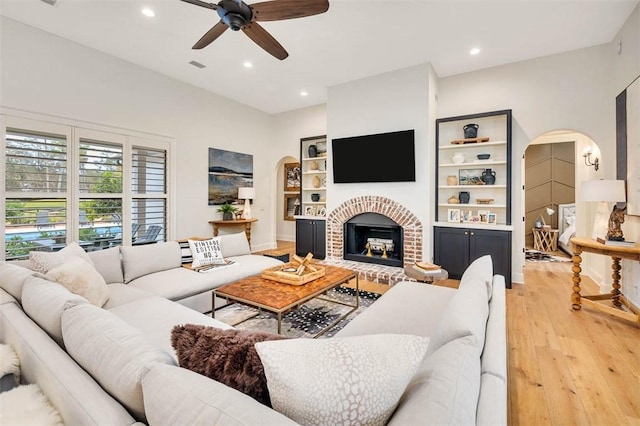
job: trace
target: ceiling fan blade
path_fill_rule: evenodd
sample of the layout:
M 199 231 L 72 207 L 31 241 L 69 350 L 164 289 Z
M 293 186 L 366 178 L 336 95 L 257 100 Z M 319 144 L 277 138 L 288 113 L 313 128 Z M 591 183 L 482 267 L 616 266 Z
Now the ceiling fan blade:
M 220 21 L 207 32 L 201 38 L 191 49 L 201 49 L 207 46 L 216 39 L 222 34 L 229 28 L 224 22 Z
M 261 26 L 257 22 L 253 22 L 242 28 L 243 32 L 252 40 L 270 54 L 278 59 L 283 60 L 288 57 L 288 53 L 276 39 L 272 36 Z
M 329 7 L 329 0 L 275 0 L 257 3 L 250 5 L 254 16 L 254 21 L 269 21 L 291 19 L 315 15 L 323 13 L 327 11 Z
M 217 10 L 217 5 L 212 3 L 208 3 L 200 0 L 181 0 L 181 1 L 195 5 L 206 8 L 214 10 Z

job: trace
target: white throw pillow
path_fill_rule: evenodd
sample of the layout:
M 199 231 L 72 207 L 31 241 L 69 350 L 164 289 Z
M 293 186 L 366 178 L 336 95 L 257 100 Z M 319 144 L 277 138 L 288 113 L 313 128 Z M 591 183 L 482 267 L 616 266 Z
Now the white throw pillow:
M 405 389 L 420 366 L 430 339 L 418 336 L 395 334 L 380 334 L 328 339 L 291 339 L 256 343 L 255 347 L 262 361 L 273 408 L 302 425 L 340 424 L 344 425 L 357 424 L 382 425 L 388 421 Z
M 49 252 L 31 251 L 29 254 L 29 258 L 32 270 L 45 274 L 50 270 L 64 263 L 68 260 L 75 257 L 80 257 L 91 265 L 93 266 L 93 262 L 86 252 L 76 242 L 71 242 L 64 248 L 58 252 Z
M 63 264 L 52 269 L 45 274 L 47 278 L 60 284 L 67 288 L 71 292 L 81 296 L 88 300 L 91 304 L 101 307 L 105 304 L 109 297 L 108 287 L 104 279 L 91 264 L 78 257 L 74 257 Z
M 189 246 L 193 257 L 192 268 L 195 268 L 215 264 L 224 264 L 225 262 L 222 253 L 220 238 L 207 239 L 209 240 L 188 240 Z

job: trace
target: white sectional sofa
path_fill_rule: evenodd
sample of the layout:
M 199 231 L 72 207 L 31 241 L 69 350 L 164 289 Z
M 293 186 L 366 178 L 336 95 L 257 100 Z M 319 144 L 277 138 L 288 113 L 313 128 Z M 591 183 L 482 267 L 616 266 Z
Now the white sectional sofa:
M 224 329 L 229 326 L 189 308 L 196 297 L 209 296 L 196 278 L 185 279 L 185 273 L 199 274 L 164 260 L 149 246 L 122 249 L 123 272 L 113 271 L 113 253 L 99 252 L 91 255 L 97 269 L 109 284 L 109 300 L 101 307 L 95 306 L 61 286 L 22 266 L 4 262 L 0 266 L 0 342 L 11 345 L 21 360 L 22 382 L 39 384 L 66 424 L 126 425 L 140 422 L 155 425 L 196 424 L 297 424 L 284 415 L 225 385 L 178 366 L 170 340 L 172 327 L 179 324 L 199 324 Z M 403 394 L 388 424 L 506 424 L 506 357 L 505 288 L 503 276 L 493 276 L 491 259 L 487 256 L 473 263 L 463 277 L 458 290 L 417 283 L 399 283 L 352 321 L 333 339 L 376 334 L 411 334 L 430 338 L 427 353 Z M 256 256 L 254 267 L 229 267 L 224 271 L 228 280 L 258 272 L 278 260 Z M 252 256 L 234 252 L 222 241 L 223 255 Z M 141 262 L 153 263 L 154 267 L 142 266 Z

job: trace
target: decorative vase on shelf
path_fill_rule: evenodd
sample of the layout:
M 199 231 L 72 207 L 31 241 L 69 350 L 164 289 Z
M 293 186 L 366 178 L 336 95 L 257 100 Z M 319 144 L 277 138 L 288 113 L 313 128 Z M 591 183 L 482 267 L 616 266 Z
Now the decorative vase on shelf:
M 320 194 L 318 193 L 312 193 L 311 196 L 311 200 L 314 202 L 318 202 L 320 199 Z
M 319 168 L 319 166 L 317 162 L 316 161 L 312 161 L 309 167 L 311 171 L 312 170 L 318 170 Z
M 489 168 L 487 168 L 482 172 L 481 179 L 486 185 L 494 185 L 496 180 L 496 172 Z
M 475 138 L 477 137 L 477 133 L 479 126 L 478 124 L 468 124 L 464 126 L 463 127 L 464 135 L 465 139 Z
M 313 158 L 317 157 L 317 149 L 316 145 L 313 144 L 308 146 L 308 152 L 309 158 Z
M 464 163 L 465 159 L 465 155 L 463 153 L 459 152 L 455 152 L 451 157 L 452 162 L 455 164 L 460 164 Z
M 454 186 L 458 184 L 458 180 L 457 176 L 453 175 L 451 175 L 447 177 L 447 185 L 452 186 Z
M 460 203 L 464 204 L 468 204 L 470 199 L 470 193 L 467 191 L 462 191 L 460 192 L 459 193 L 459 197 Z
M 446 201 L 450 204 L 459 204 L 460 202 L 460 200 L 454 195 L 453 195 Z
M 321 185 L 321 180 L 318 176 L 314 176 L 312 180 L 312 186 L 315 188 L 319 188 Z

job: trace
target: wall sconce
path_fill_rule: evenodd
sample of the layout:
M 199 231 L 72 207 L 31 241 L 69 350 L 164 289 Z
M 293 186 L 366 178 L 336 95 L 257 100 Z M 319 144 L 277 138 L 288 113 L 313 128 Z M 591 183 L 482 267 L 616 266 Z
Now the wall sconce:
M 591 162 L 591 155 L 592 153 L 590 148 L 587 148 L 584 152 L 583 156 L 585 160 L 585 165 L 594 167 L 595 171 L 598 171 L 599 167 L 599 159 L 595 156 L 593 162 Z

